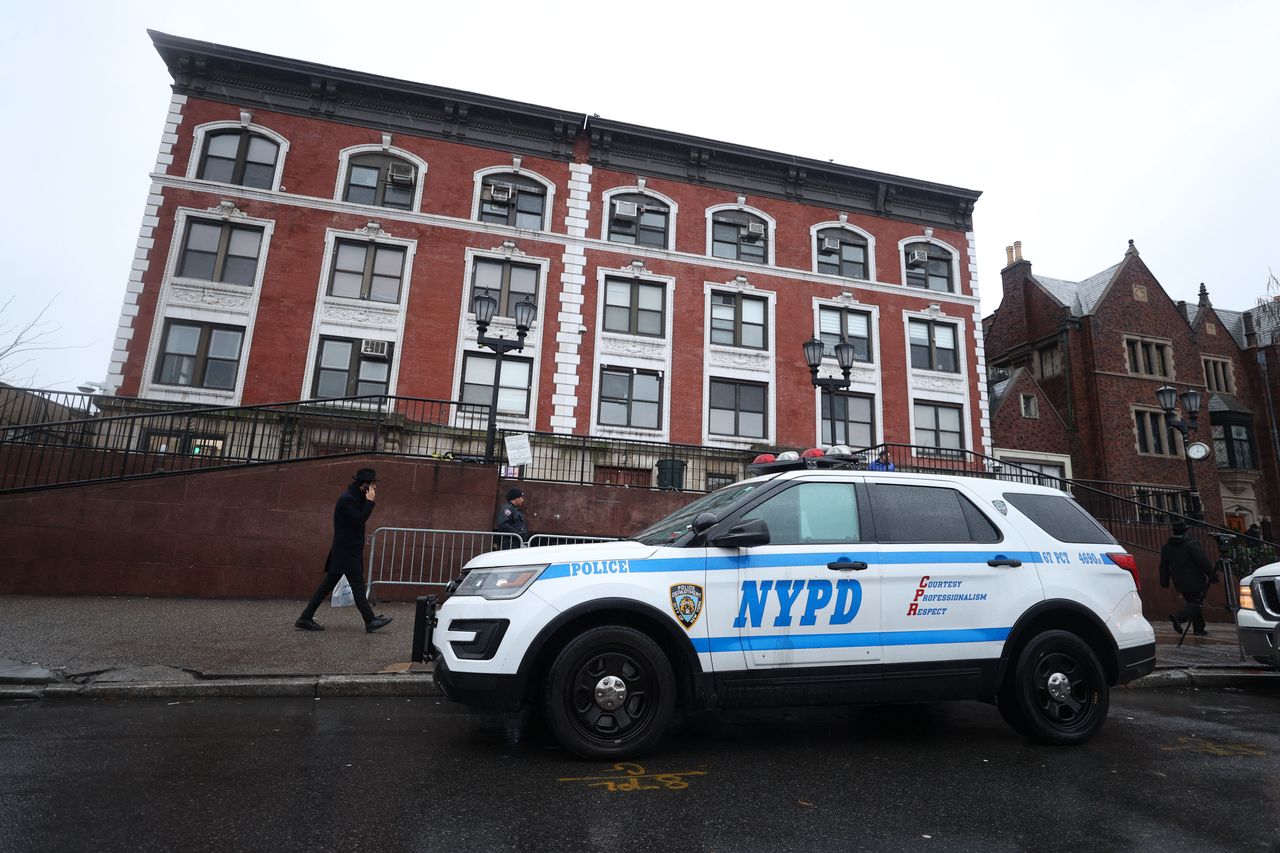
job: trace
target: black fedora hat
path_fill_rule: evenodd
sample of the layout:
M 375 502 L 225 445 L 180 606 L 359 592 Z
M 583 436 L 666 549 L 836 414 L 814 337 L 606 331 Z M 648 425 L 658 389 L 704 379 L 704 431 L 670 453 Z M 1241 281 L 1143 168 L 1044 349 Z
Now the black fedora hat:
M 375 482 L 377 478 L 374 468 L 362 468 L 355 473 L 353 480 L 357 483 Z

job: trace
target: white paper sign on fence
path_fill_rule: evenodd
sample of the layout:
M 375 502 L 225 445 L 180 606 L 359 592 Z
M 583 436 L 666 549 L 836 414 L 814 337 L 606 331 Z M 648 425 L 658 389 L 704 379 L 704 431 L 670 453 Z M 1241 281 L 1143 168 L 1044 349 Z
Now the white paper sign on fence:
M 512 465 L 524 465 L 531 464 L 533 460 L 528 434 L 514 434 L 505 436 L 504 440 L 508 462 Z

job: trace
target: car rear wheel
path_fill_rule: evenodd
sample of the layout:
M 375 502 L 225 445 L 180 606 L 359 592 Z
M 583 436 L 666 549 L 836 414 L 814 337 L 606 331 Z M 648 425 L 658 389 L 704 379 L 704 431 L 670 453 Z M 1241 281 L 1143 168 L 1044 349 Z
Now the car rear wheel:
M 671 665 L 660 647 L 649 636 L 626 626 L 602 626 L 585 631 L 566 644 L 552 663 L 546 682 L 543 705 L 548 724 L 562 746 L 580 757 L 591 759 L 620 759 L 636 756 L 655 745 L 665 731 L 673 714 L 675 686 Z
M 1084 743 L 1096 735 L 1105 721 L 1109 704 L 1109 687 L 1104 670 L 1090 646 L 1077 635 L 1061 630 L 1050 630 L 1034 636 L 1021 651 L 1009 682 L 1001 693 L 1011 701 L 1012 712 L 1018 715 L 1026 729 L 1023 733 L 1037 741 L 1058 745 L 1071 745 Z M 1020 732 L 1009 716 L 1004 716 Z

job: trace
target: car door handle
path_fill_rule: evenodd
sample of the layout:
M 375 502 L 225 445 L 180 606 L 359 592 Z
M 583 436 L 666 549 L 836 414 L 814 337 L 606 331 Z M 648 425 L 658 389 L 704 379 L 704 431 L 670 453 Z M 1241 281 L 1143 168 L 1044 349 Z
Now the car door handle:
M 1005 557 L 1004 555 L 997 555 L 992 559 L 986 562 L 989 567 L 1009 567 L 1013 568 L 1020 567 L 1022 564 L 1020 560 Z
M 868 569 L 868 563 L 861 561 L 851 561 L 846 558 L 827 563 L 828 569 L 836 571 L 861 571 Z

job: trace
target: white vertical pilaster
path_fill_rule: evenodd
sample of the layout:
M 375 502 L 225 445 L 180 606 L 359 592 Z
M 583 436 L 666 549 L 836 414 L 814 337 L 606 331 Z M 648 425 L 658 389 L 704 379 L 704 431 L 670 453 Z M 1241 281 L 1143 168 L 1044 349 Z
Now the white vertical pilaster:
M 563 264 L 557 334 L 557 349 L 554 356 L 556 364 L 556 392 L 552 399 L 554 413 L 551 420 L 553 432 L 571 434 L 577 425 L 575 413 L 579 398 L 581 359 L 579 353 L 583 320 L 582 309 L 585 278 L 585 250 L 579 245 L 567 246 L 562 256 Z M 587 218 L 591 205 L 591 175 L 593 167 L 586 164 L 571 163 L 569 167 L 570 175 L 565 223 L 567 235 L 584 239 L 587 235 Z

